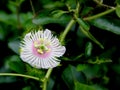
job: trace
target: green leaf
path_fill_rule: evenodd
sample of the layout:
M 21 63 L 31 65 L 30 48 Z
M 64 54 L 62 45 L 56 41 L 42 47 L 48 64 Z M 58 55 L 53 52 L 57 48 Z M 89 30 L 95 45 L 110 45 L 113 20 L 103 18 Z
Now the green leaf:
M 85 56 L 87 57 L 91 56 L 92 50 L 92 44 L 93 43 L 89 42 L 86 44 L 85 51 Z
M 46 0 L 45 1 L 44 9 L 45 8 L 46 9 L 50 9 L 48 10 L 60 7 L 63 7 L 64 5 L 65 4 L 59 1 L 54 1 L 52 2 L 51 0 L 47 3 L 46 4 Z
M 9 68 L 14 71 L 18 73 L 25 73 L 25 69 L 24 64 L 17 55 L 10 57 L 10 60 L 8 62 Z
M 12 83 L 17 81 L 16 78 L 17 77 L 12 77 L 6 76 L 8 77 L 1 76 L 0 79 L 0 84 L 7 83 Z
M 0 22 L 9 23 L 11 22 L 8 22 L 8 18 L 9 18 L 7 14 L 4 12 L 0 12 Z
M 70 8 L 75 9 L 76 5 L 76 2 L 73 0 L 65 0 L 65 2 L 68 6 L 69 5 Z
M 76 18 L 76 20 L 80 26 L 81 27 L 86 30 L 89 30 L 90 28 L 90 26 L 84 21 L 80 18 Z
M 10 3 L 10 0 L 8 4 L 9 5 L 7 5 L 9 9 L 12 13 L 16 13 L 16 6 Z
M 25 71 L 24 65 L 25 64 L 21 61 L 10 61 L 9 63 L 10 69 L 18 73 L 24 73 L 25 72 L 24 69 Z
M 88 67 L 81 71 L 85 74 L 85 75 L 88 80 L 90 80 L 95 77 L 98 76 L 96 77 L 100 77 L 101 73 L 100 75 L 99 69 L 100 71 L 100 66 L 98 65 L 91 65 L 93 66 L 88 65 L 86 66 Z
M 52 12 L 52 16 L 55 18 L 58 18 L 64 14 L 68 12 L 61 10 L 56 10 Z
M 120 0 L 115 0 L 116 5 L 117 4 L 120 4 Z
M 32 67 L 28 64 L 26 64 L 26 74 L 29 75 L 37 77 L 39 77 L 40 80 L 44 78 L 45 74 L 45 70 L 43 69 L 39 69 Z
M 97 90 L 95 88 L 89 85 L 84 84 L 77 82 L 75 82 L 75 89 L 73 90 Z
M 88 63 L 95 64 L 96 64 L 109 63 L 113 61 L 111 59 L 101 58 L 96 57 L 96 60 L 93 61 L 92 59 L 88 60 Z
M 27 87 L 22 88 L 22 90 L 31 90 L 31 87 L 29 86 L 25 86 Z
M 52 23 L 55 23 L 63 25 L 67 24 L 68 20 L 69 22 L 69 17 L 67 17 L 67 18 L 63 16 L 63 17 L 58 18 L 48 17 L 42 17 L 33 19 L 33 21 L 32 22 L 37 25 L 44 25 Z
M 54 87 L 55 82 L 51 77 L 48 82 L 47 89 L 48 90 L 53 90 L 53 85 Z
M 84 8 L 83 9 L 81 15 L 84 16 L 90 13 L 90 11 L 91 11 L 95 8 L 91 7 L 86 7 Z
M 84 29 L 81 27 L 80 26 L 81 31 L 89 38 L 97 44 L 103 49 L 104 49 L 103 45 L 92 35 L 89 31 Z
M 4 40 L 6 35 L 6 30 L 5 32 L 1 25 L 0 24 L 0 40 Z
M 109 17 L 103 17 L 93 20 L 90 21 L 91 24 L 103 30 L 106 30 L 116 34 L 120 35 L 120 21 L 117 19 L 116 19 Z
M 112 66 L 113 70 L 120 75 L 120 64 L 116 64 Z
M 117 48 L 114 46 L 113 47 L 105 51 L 101 54 L 98 56 L 101 58 L 112 58 L 112 56 L 116 51 Z
M 120 18 L 120 5 L 117 5 L 116 8 L 116 13 L 119 18 Z
M 88 66 L 84 64 L 78 64 L 77 67 L 77 71 L 82 71 L 87 68 L 88 68 Z
M 62 76 L 62 77 L 64 81 L 69 88 L 71 90 L 73 90 L 74 86 L 74 83 L 75 81 L 84 82 L 84 77 L 82 73 L 77 71 L 75 67 L 71 65 L 70 65 L 63 71 Z
M 8 47 L 16 53 L 19 54 L 19 45 L 20 41 L 16 40 L 11 40 L 13 41 L 8 42 Z
M 77 16 L 74 16 L 79 25 L 81 30 L 86 36 L 92 40 L 97 44 L 103 49 L 104 48 L 102 44 L 92 35 L 89 31 L 90 28 L 88 24 L 80 18 L 77 18 Z

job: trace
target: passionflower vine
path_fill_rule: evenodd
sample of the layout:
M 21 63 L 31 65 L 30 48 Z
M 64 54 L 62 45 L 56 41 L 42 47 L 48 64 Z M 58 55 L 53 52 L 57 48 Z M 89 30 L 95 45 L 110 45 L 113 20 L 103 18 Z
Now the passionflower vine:
M 21 40 L 20 47 L 21 50 L 20 55 L 21 59 L 25 62 L 29 64 L 34 67 L 39 68 L 41 68 L 46 69 L 55 67 L 59 65 L 60 61 L 58 58 L 59 57 L 63 55 L 65 53 L 66 49 L 65 47 L 61 45 L 57 37 L 54 37 L 50 30 L 46 29 L 43 31 L 41 31 L 31 32 L 25 35 L 25 37 L 24 37 L 22 42 Z

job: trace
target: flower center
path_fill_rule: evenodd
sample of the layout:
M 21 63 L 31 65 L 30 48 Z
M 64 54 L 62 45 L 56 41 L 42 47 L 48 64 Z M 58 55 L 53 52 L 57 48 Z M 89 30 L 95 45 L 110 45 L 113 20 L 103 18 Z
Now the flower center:
M 46 40 L 41 39 L 39 40 L 34 42 L 34 47 L 38 50 L 36 51 L 40 54 L 45 54 L 45 53 L 50 51 L 49 44 L 44 41 Z

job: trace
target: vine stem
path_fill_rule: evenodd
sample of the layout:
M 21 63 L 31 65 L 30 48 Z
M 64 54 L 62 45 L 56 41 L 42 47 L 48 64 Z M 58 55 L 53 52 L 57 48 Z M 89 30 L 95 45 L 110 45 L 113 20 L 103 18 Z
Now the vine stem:
M 116 8 L 111 8 L 113 9 L 110 9 L 101 13 L 97 14 L 96 15 L 84 18 L 82 19 L 85 20 L 90 20 L 98 18 L 105 15 L 110 13 L 116 10 Z
M 60 42 L 63 43 L 66 36 L 69 31 L 75 22 L 76 21 L 72 19 L 68 24 L 63 33 L 61 34 L 60 38 Z
M 33 12 L 33 16 L 35 17 L 35 11 L 32 1 L 30 0 L 30 4 Z
M 37 77 L 26 75 L 22 74 L 10 73 L 0 73 L 0 76 L 15 76 L 27 78 L 33 79 L 39 81 L 39 78 Z
M 43 80 L 43 86 L 42 90 L 47 90 L 47 81 L 48 81 L 53 69 L 54 68 L 49 68 L 46 74 L 44 79 Z
M 20 7 L 19 3 L 16 7 L 16 13 L 18 26 L 17 25 L 18 30 L 21 30 L 22 26 L 21 25 L 20 16 L 20 11 L 19 13 L 20 9 L 19 11 Z
M 114 8 L 114 7 L 104 4 L 103 5 L 103 0 L 102 1 L 94 0 L 93 0 L 94 2 L 100 6 L 101 6 L 109 8 Z

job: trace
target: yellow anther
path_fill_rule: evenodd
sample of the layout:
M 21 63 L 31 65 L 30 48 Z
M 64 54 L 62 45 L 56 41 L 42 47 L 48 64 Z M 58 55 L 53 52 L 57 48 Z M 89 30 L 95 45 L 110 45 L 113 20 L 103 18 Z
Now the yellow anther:
M 38 53 L 43 54 L 44 52 L 40 49 L 37 50 Z

